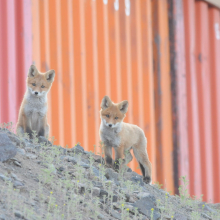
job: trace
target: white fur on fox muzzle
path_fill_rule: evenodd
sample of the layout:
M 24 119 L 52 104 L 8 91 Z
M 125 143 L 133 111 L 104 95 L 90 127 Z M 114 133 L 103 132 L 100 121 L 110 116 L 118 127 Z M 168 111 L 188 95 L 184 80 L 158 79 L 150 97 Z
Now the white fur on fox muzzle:
M 107 123 L 105 119 L 102 119 L 102 121 L 104 124 L 106 126 L 110 128 L 117 128 L 121 126 L 121 122 L 117 122 L 116 124 Z
M 28 87 L 30 93 L 35 96 L 38 97 L 44 96 L 46 93 L 45 91 L 40 92 L 36 91 L 35 92 L 32 88 Z

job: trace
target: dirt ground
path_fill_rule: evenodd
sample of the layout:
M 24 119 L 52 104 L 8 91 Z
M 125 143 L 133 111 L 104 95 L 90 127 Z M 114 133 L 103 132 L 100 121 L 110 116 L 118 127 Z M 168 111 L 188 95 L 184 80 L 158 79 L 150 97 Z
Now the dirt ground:
M 113 219 L 175 219 L 179 220 L 196 219 L 220 219 L 220 204 L 207 204 L 202 201 L 191 199 L 182 186 L 182 196 L 174 196 L 159 187 L 158 184 L 147 185 L 142 181 L 142 177 L 129 169 L 117 172 L 110 168 L 105 167 L 103 158 L 90 152 L 86 152 L 81 146 L 77 145 L 72 149 L 65 149 L 59 146 L 55 146 L 43 139 L 35 139 L 31 141 L 25 138 L 19 137 L 5 129 L 0 129 L 0 133 L 7 136 L 12 144 L 16 147 L 17 154 L 12 158 L 4 162 L 0 162 L 0 220 L 31 219 Z

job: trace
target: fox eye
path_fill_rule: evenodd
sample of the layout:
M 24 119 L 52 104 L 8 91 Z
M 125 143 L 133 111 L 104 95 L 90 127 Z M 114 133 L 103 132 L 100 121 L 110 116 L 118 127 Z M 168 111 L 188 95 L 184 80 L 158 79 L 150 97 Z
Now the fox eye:
M 41 88 L 45 88 L 44 84 L 43 86 L 42 84 Z
M 107 115 L 105 116 L 108 118 L 111 116 Z
M 116 121 L 118 118 L 119 117 L 115 117 Z
M 34 83 L 31 84 L 34 86 L 36 86 L 36 84 Z

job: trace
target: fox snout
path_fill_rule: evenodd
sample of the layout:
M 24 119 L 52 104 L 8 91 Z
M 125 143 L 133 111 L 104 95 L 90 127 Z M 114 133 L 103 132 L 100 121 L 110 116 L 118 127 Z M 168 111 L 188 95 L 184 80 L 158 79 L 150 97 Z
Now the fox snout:
M 38 97 L 43 95 L 44 93 L 45 92 L 41 92 L 36 89 L 36 90 L 33 89 L 29 87 L 29 90 L 32 95 Z
M 119 126 L 120 126 L 121 122 L 113 123 L 112 121 L 110 122 L 106 122 L 108 121 L 102 118 L 102 123 L 103 121 L 104 125 L 110 128 L 115 128 Z

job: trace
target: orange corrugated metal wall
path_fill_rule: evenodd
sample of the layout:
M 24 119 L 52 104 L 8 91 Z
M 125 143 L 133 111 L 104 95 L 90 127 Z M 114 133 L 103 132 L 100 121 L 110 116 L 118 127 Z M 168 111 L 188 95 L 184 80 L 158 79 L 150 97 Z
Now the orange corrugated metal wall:
M 172 0 L 52 0 L 0 0 L 0 87 L 0 122 L 16 121 L 20 103 L 25 90 L 25 80 L 29 66 L 33 61 L 41 72 L 54 68 L 56 72 L 56 77 L 49 95 L 49 111 L 48 115 L 51 128 L 50 135 L 55 137 L 57 145 L 72 147 L 78 142 L 87 150 L 94 150 L 93 145 L 99 145 L 100 102 L 104 95 L 109 95 L 115 103 L 125 99 L 129 100 L 129 109 L 125 121 L 139 125 L 145 132 L 148 142 L 148 151 L 153 169 L 153 181 L 158 181 L 163 184 L 165 188 L 172 192 L 177 192 L 180 183 L 178 178 L 185 174 L 190 181 L 189 190 L 191 195 L 199 196 L 203 194 L 206 201 L 220 202 L 220 127 L 220 92 L 219 88 L 220 78 L 220 63 L 218 59 L 220 51 L 220 10 L 203 1 L 188 0 L 186 1 Z M 130 163 L 131 168 L 139 172 L 138 165 L 136 161 Z
M 220 75 L 220 64 L 217 60 L 219 56 L 220 50 L 220 10 L 210 5 L 203 1 L 198 1 L 190 0 L 188 1 L 183 1 L 185 34 L 185 45 L 187 92 L 187 99 L 188 129 L 189 143 L 188 147 L 189 151 L 189 163 L 190 171 L 189 175 L 190 183 L 189 187 L 191 195 L 195 195 L 198 197 L 202 194 L 204 194 L 203 200 L 218 202 L 220 201 L 219 181 L 220 175 L 219 163 L 220 159 L 220 144 L 219 140 L 220 128 L 220 110 L 219 106 L 220 94 L 218 86 L 220 82 L 219 73 Z

